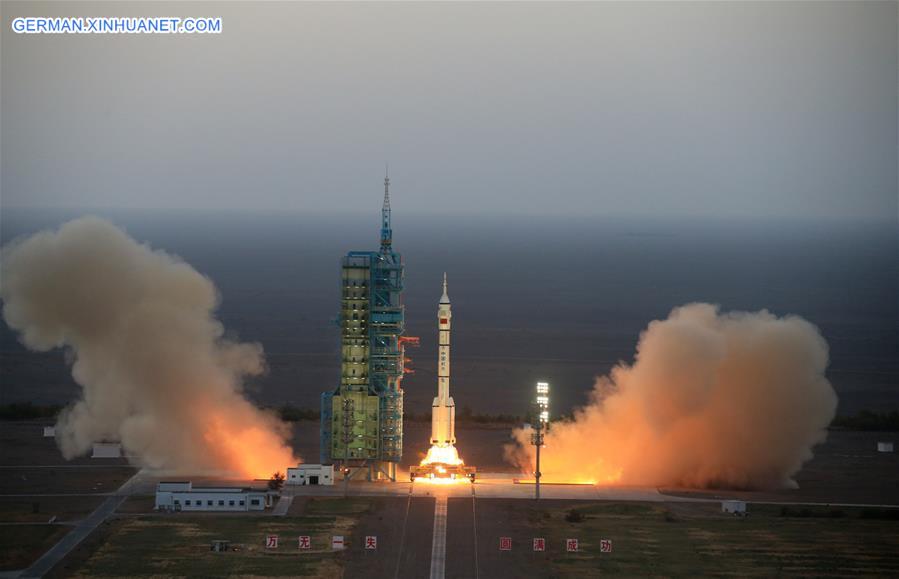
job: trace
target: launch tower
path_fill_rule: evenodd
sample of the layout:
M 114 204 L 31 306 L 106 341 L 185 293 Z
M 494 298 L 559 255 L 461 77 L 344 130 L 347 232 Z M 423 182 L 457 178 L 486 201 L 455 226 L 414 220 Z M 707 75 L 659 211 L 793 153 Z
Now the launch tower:
M 349 469 L 351 478 L 364 470 L 367 480 L 386 478 L 395 481 L 397 464 L 401 461 L 403 434 L 402 428 L 403 398 L 402 387 L 404 349 L 401 337 L 404 331 L 404 307 L 402 303 L 403 277 L 403 263 L 401 255 L 393 251 L 389 191 L 389 177 L 385 175 L 379 251 L 351 251 L 341 259 L 341 306 L 337 322 L 341 328 L 341 374 L 338 388 L 322 393 L 320 451 L 322 463 Z

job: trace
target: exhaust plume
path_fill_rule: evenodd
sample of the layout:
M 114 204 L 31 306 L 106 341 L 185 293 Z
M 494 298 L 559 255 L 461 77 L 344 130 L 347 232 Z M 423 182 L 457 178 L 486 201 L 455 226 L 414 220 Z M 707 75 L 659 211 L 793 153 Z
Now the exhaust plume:
M 772 488 L 797 486 L 792 477 L 812 455 L 812 446 L 825 440 L 827 427 L 834 416 L 838 397 L 825 376 L 829 348 L 815 326 L 795 315 L 779 318 L 763 310 L 755 313 L 720 313 L 715 305 L 696 303 L 674 309 L 665 321 L 652 321 L 640 337 L 633 365 L 619 363 L 608 377 L 598 378 L 587 405 L 576 410 L 571 419 L 551 424 L 541 456 L 541 471 L 546 480 L 698 487 Z M 528 472 L 534 472 L 534 448 L 530 443 L 530 430 L 516 429 L 513 433 L 514 443 L 506 446 L 506 459 Z
M 59 347 L 67 348 L 75 381 L 82 387 L 82 398 L 61 413 L 56 429 L 58 446 L 67 459 L 87 453 L 96 441 L 120 441 L 126 454 L 139 466 L 180 470 L 218 469 L 249 477 L 266 477 L 297 461 L 286 442 L 290 429 L 274 417 L 258 409 L 242 395 L 242 379 L 265 371 L 262 347 L 257 343 L 240 343 L 223 338 L 223 325 L 212 316 L 219 300 L 213 283 L 179 258 L 140 244 L 111 223 L 93 216 L 69 221 L 57 231 L 43 231 L 8 245 L 3 251 L 1 295 L 5 322 L 20 334 L 21 341 L 31 350 L 46 351 Z

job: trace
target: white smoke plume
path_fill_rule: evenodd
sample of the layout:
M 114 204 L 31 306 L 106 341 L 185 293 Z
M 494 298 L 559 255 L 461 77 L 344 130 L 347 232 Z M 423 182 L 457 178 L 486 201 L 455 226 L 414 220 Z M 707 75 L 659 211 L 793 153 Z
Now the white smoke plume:
M 217 469 L 252 477 L 263 477 L 297 462 L 286 442 L 288 428 L 276 418 L 259 410 L 242 395 L 242 379 L 266 370 L 261 344 L 233 342 L 223 337 L 223 325 L 213 317 L 219 299 L 213 283 L 177 257 L 140 244 L 114 225 L 93 216 L 69 221 L 57 231 L 44 231 L 13 242 L 3 249 L 0 294 L 5 322 L 19 333 L 24 346 L 37 351 L 66 348 L 72 361 L 72 376 L 83 389 L 81 398 L 60 415 L 56 436 L 64 457 L 71 458 L 86 453 L 96 441 L 120 441 L 134 462 L 142 466 L 182 470 Z
M 641 335 L 633 365 L 619 363 L 608 376 L 597 379 L 589 404 L 576 410 L 571 420 L 552 423 L 541 458 L 541 470 L 546 480 L 698 487 L 765 488 L 796 487 L 792 478 L 812 455 L 812 446 L 825 440 L 827 428 L 837 407 L 837 396 L 825 376 L 829 347 L 814 325 L 796 316 L 779 318 L 763 310 L 755 313 L 720 313 L 714 305 L 696 303 L 674 309 L 666 320 L 652 322 Z M 506 458 L 526 472 L 534 471 L 534 447 L 529 444 L 529 431 L 518 429 L 513 434 L 516 442 L 506 447 Z

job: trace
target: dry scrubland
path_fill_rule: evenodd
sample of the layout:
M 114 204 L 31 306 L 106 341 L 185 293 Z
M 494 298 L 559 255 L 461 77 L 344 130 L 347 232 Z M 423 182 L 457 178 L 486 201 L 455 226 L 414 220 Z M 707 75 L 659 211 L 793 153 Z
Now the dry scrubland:
M 477 519 L 479 577 L 591 577 L 599 574 L 676 576 L 692 574 L 773 576 L 778 574 L 899 576 L 899 521 L 863 518 L 863 509 L 814 508 L 803 514 L 800 507 L 783 517 L 779 506 L 751 505 L 752 516 L 742 520 L 720 514 L 718 504 L 645 504 L 545 502 L 538 508 L 530 501 L 478 499 L 473 512 L 471 499 L 449 500 L 446 577 L 466 579 L 474 576 L 475 547 L 473 517 Z M 399 560 L 400 576 L 428 576 L 434 499 L 412 499 L 405 533 L 401 530 L 407 507 L 406 498 L 297 499 L 286 517 L 221 515 L 151 515 L 152 497 L 132 497 L 50 575 L 59 576 L 246 576 L 393 577 Z M 63 460 L 52 439 L 41 438 L 42 423 L 0 422 L 0 486 L 9 497 L 0 497 L 0 571 L 27 567 L 103 500 L 103 493 L 113 490 L 135 471 L 122 460 Z M 749 500 L 848 502 L 897 504 L 899 500 L 899 454 L 876 453 L 876 440 L 897 440 L 898 433 L 833 431 L 798 476 L 800 490 L 767 492 L 669 490 L 708 497 L 740 496 Z M 469 461 L 488 471 L 502 468 L 501 448 L 508 435 L 503 429 L 460 429 L 460 446 Z M 380 543 L 377 554 L 354 550 L 332 554 L 325 541 L 333 534 L 343 534 L 357 544 L 365 534 L 378 534 Z M 294 424 L 297 444 L 310 459 L 317 446 L 317 422 L 303 421 Z M 413 462 L 417 450 L 426 446 L 427 428 L 409 427 L 407 449 Z M 242 550 L 219 554 L 208 551 L 212 539 L 229 539 Z M 270 532 L 281 535 L 284 546 L 275 553 L 263 550 L 263 537 Z M 571 535 L 580 539 L 583 551 L 575 555 L 560 552 L 562 541 Z M 530 538 L 545 535 L 552 550 L 540 555 L 530 551 Z M 317 548 L 302 554 L 294 547 L 297 535 L 310 534 Z M 498 552 L 498 536 L 513 536 L 515 547 L 511 553 Z M 564 514 L 575 507 L 587 517 L 580 523 L 567 522 Z M 599 538 L 614 540 L 612 555 L 598 554 Z M 37 496 L 46 493 L 79 493 L 67 496 Z M 45 524 L 54 515 L 61 524 Z
M 523 500 L 480 500 L 476 502 L 478 574 L 485 578 L 526 577 L 671 576 L 767 576 L 786 575 L 843 576 L 899 576 L 899 520 L 877 519 L 860 509 L 797 508 L 785 514 L 779 506 L 751 506 L 751 515 L 743 519 L 721 513 L 717 504 L 653 504 L 547 501 L 537 505 Z M 287 517 L 261 517 L 178 515 L 121 517 L 110 522 L 55 574 L 59 576 L 181 576 L 204 577 L 240 576 L 393 577 L 397 559 L 402 558 L 403 577 L 428 574 L 433 501 L 426 498 L 410 517 L 403 551 L 398 548 L 402 515 L 406 498 L 316 498 L 298 503 Z M 447 577 L 473 578 L 475 548 L 470 499 L 449 500 Z M 352 550 L 334 554 L 327 546 L 331 534 L 344 534 Z M 381 542 L 377 553 L 367 553 L 360 549 L 363 534 L 378 533 Z M 213 554 L 208 547 L 213 539 L 229 539 L 239 550 Z M 282 546 L 275 552 L 262 548 L 265 534 L 279 534 Z M 296 536 L 311 534 L 314 548 L 306 553 L 296 549 Z M 535 535 L 547 538 L 547 553 L 533 553 L 530 542 Z M 562 546 L 567 537 L 579 538 L 581 552 L 567 554 Z M 512 552 L 498 551 L 499 536 L 513 537 Z M 600 538 L 613 539 L 613 554 L 599 554 Z M 572 507 L 584 518 L 578 522 L 568 521 Z
M 53 439 L 42 437 L 42 427 L 53 423 L 48 421 L 24 422 L 0 421 L 0 495 L 9 495 L 0 498 L 0 571 L 26 568 L 71 530 L 71 525 L 89 515 L 104 499 L 103 493 L 113 492 L 137 471 L 123 459 L 105 459 L 101 461 L 84 458 L 67 461 L 63 458 Z
M 521 501 L 477 501 L 480 575 L 484 577 L 597 577 L 606 575 L 639 576 L 749 576 L 768 577 L 782 575 L 847 576 L 899 576 L 899 520 L 863 520 L 859 509 L 842 509 L 840 518 L 831 518 L 831 509 L 805 512 L 803 516 L 781 516 L 781 506 L 751 506 L 752 514 L 744 519 L 722 514 L 716 504 L 658 504 L 545 502 L 541 508 Z M 448 562 L 447 577 L 470 577 L 473 570 L 457 557 L 455 564 Z M 465 499 L 450 500 L 450 519 L 470 509 Z M 533 553 L 530 539 L 536 535 L 547 538 L 547 553 Z M 515 550 L 503 553 L 498 552 L 498 536 L 512 536 Z M 566 553 L 563 547 L 566 537 L 579 538 L 580 553 Z M 613 539 L 613 553 L 599 553 L 601 538 Z M 565 517 L 573 507 L 585 518 L 580 522 L 568 522 Z
M 12 525 L 0 524 L 0 571 L 7 571 L 21 569 L 27 567 L 64 536 L 69 531 L 70 527 L 59 525 Z
M 231 515 L 217 516 L 176 514 L 121 517 L 104 524 L 91 539 L 55 570 L 55 576 L 179 576 L 202 577 L 244 576 L 285 576 L 342 577 L 340 554 L 330 551 L 330 536 L 337 534 L 352 537 L 352 530 L 358 517 L 371 508 L 371 499 L 345 499 L 340 498 L 308 501 L 299 515 L 283 517 L 237 516 Z M 230 540 L 233 551 L 219 553 L 210 551 L 211 542 L 218 539 Z M 301 552 L 296 546 L 299 535 L 311 535 L 313 549 Z M 280 536 L 280 547 L 276 550 L 264 549 L 265 536 L 273 534 Z

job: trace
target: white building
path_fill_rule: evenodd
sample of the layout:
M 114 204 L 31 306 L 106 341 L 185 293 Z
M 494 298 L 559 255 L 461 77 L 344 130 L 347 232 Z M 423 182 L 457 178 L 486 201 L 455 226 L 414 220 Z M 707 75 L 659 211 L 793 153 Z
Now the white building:
M 333 485 L 334 481 L 334 469 L 333 465 L 310 464 L 301 464 L 294 468 L 287 468 L 287 478 L 286 483 L 292 485 Z
M 890 453 L 894 452 L 894 446 L 893 442 L 889 441 L 881 441 L 877 443 L 877 448 L 878 452 Z
M 235 487 L 193 487 L 192 482 L 160 482 L 157 486 L 155 505 L 155 510 L 180 511 L 220 511 L 224 512 L 261 511 L 271 505 L 268 493 L 264 490 Z
M 722 512 L 727 513 L 738 515 L 746 515 L 746 502 L 737 500 L 728 500 L 726 501 L 722 501 Z
M 120 443 L 99 442 L 93 444 L 91 458 L 122 458 L 122 449 Z
M 44 426 L 43 429 L 43 437 L 46 438 L 54 438 L 55 436 L 55 427 L 53 426 Z

